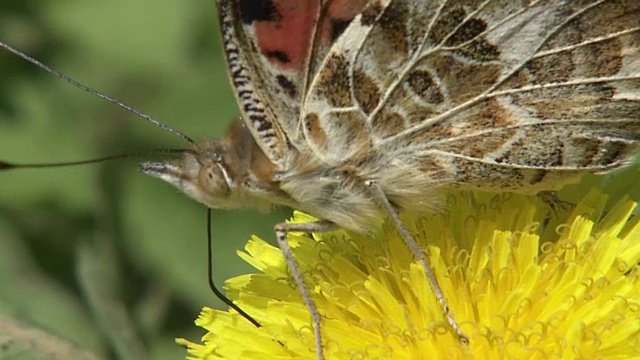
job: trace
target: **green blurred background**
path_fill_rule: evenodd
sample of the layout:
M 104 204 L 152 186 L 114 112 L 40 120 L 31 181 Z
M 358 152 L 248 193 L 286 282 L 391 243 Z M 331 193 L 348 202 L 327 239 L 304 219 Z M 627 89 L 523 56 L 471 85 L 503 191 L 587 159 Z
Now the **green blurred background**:
M 89 304 L 86 281 L 108 295 L 101 298 L 123 304 L 152 359 L 175 359 L 186 355 L 173 341 L 174 336 L 198 339 L 202 332 L 192 324 L 202 306 L 222 307 L 208 288 L 206 277 L 206 234 L 205 209 L 162 182 L 137 172 L 137 160 L 127 160 L 72 168 L 0 172 L 0 312 L 47 330 L 107 358 L 118 358 L 104 331 L 104 321 Z M 9 43 L 80 82 L 115 97 L 198 140 L 220 136 L 238 111 L 227 81 L 224 62 L 220 53 L 214 0 L 116 0 L 104 1 L 68 0 L 44 1 L 4 0 L 0 2 L 0 40 Z M 177 148 L 186 146 L 180 139 L 115 106 L 83 92 L 3 50 L 0 54 L 0 159 L 12 162 L 57 162 L 159 148 Z M 234 254 L 253 233 L 273 240 L 272 226 L 291 212 L 285 210 L 270 214 L 230 211 L 214 211 L 215 278 L 220 286 L 230 276 L 252 270 Z M 91 270 L 93 265 L 103 270 L 96 275 Z

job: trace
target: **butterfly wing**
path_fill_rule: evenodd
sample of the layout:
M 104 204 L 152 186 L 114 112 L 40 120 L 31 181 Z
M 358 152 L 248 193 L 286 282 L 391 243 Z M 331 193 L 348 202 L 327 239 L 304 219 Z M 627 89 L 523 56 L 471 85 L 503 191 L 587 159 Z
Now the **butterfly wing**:
M 308 74 L 314 73 L 331 44 L 367 1 L 362 0 L 218 0 L 219 22 L 223 39 L 223 46 L 228 65 L 230 76 L 243 117 L 252 134 L 269 159 L 275 163 L 282 163 L 290 145 L 295 146 L 299 138 L 297 128 L 301 101 L 306 91 Z
M 313 153 L 328 162 L 339 162 L 368 153 L 384 152 L 395 161 L 404 161 L 411 167 L 435 173 L 441 182 L 481 188 L 540 190 L 573 175 L 621 167 L 640 139 L 640 2 L 634 0 L 518 1 L 449 1 L 391 0 L 365 10 L 346 30 L 330 51 L 312 84 L 301 115 L 305 136 Z

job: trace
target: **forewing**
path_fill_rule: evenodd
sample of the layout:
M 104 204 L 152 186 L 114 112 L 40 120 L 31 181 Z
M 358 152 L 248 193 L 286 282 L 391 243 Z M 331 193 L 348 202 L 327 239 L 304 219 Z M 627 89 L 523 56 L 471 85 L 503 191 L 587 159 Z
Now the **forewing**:
M 297 129 L 301 101 L 307 88 L 308 73 L 313 73 L 334 41 L 367 1 L 362 0 L 218 0 L 219 21 L 231 80 L 245 121 L 262 149 L 273 162 L 280 162 L 287 153 L 289 144 L 296 145 Z
M 442 181 L 486 183 L 488 171 L 503 171 L 508 181 L 519 176 L 532 183 L 548 176 L 537 170 L 597 171 L 618 167 L 640 138 L 640 2 L 635 0 L 449 1 L 392 0 L 371 7 L 355 20 L 330 51 L 306 99 L 301 118 L 310 147 L 321 157 L 344 144 L 331 161 L 346 161 L 345 156 L 360 156 L 366 146 L 373 152 L 385 152 L 393 159 L 432 169 L 446 169 L 439 174 L 462 174 Z M 336 73 L 331 84 L 323 74 Z M 358 140 L 359 148 L 353 147 L 354 139 Z M 464 173 L 478 177 L 472 179 Z

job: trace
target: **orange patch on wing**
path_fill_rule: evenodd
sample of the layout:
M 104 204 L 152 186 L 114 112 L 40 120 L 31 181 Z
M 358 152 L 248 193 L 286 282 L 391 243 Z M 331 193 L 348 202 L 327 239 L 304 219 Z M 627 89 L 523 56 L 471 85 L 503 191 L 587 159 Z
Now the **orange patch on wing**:
M 297 71 L 304 71 L 314 36 L 315 26 L 321 13 L 320 1 L 281 0 L 271 2 L 278 16 L 273 19 L 256 21 L 255 26 L 258 47 L 261 53 L 269 58 L 271 62 L 283 69 Z M 367 2 L 366 0 L 333 0 L 328 5 L 324 17 L 321 21 L 319 37 L 320 45 L 329 44 L 334 40 L 336 33 L 340 33 L 353 18 L 360 12 Z

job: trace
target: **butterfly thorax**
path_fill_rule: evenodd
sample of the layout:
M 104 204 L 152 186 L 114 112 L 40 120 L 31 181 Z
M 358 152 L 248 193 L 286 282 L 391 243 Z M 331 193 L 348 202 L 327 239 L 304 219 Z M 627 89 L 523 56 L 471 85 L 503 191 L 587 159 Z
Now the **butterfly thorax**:
M 381 207 L 374 199 L 370 188 L 365 184 L 369 181 L 373 181 L 381 188 L 391 203 L 399 210 L 424 213 L 440 208 L 444 186 L 438 179 L 441 175 L 437 167 L 424 164 L 417 166 L 411 162 L 411 157 L 400 156 L 371 147 L 367 147 L 347 158 L 332 160 L 307 148 L 301 148 L 291 152 L 284 170 L 275 172 L 275 176 L 279 189 L 294 201 L 295 207 L 322 219 L 329 220 L 341 227 L 361 232 L 378 222 L 384 217 Z

